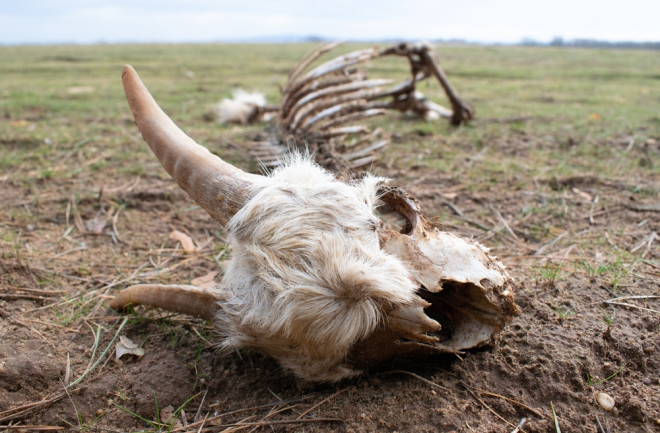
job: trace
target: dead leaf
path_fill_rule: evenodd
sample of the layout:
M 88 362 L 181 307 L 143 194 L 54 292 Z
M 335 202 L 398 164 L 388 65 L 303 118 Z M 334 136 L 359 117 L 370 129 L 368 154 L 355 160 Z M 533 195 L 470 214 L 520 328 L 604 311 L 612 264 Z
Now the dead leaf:
M 140 358 L 145 354 L 144 350 L 131 340 L 127 337 L 123 336 L 119 336 L 119 341 L 116 345 L 116 357 L 117 361 L 126 355 L 133 355 Z
M 107 224 L 107 220 L 100 214 L 92 219 L 87 221 L 86 224 L 87 230 L 90 232 L 100 234 L 102 233 Z
M 191 285 L 196 286 L 201 288 L 210 289 L 216 287 L 215 277 L 220 273 L 217 271 L 212 271 L 205 275 L 194 279 L 191 281 Z
M 591 202 L 593 199 L 592 195 L 588 193 L 577 188 L 573 187 L 571 191 L 581 197 L 587 201 Z
M 173 230 L 169 235 L 170 239 L 178 241 L 186 252 L 193 252 L 198 250 L 193 240 L 189 236 L 184 233 L 177 230 Z
M 179 414 L 175 410 L 173 406 L 169 405 L 162 409 L 160 413 L 160 418 L 162 423 L 170 427 L 170 428 L 174 428 L 183 427 L 182 423 L 177 417 Z

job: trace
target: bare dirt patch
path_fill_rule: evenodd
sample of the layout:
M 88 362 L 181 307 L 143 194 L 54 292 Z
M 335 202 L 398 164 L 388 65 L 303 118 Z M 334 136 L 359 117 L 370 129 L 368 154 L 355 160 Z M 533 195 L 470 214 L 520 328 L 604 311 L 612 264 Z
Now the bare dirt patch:
M 54 183 L 43 188 L 52 199 L 35 202 L 27 191 L 6 181 L 3 187 L 3 204 L 19 213 L 3 222 L 21 235 L 17 240 L 3 240 L 0 312 L 3 324 L 0 357 L 0 417 L 3 423 L 62 426 L 72 430 L 138 430 L 152 427 L 140 418 L 156 422 L 168 405 L 175 409 L 193 397 L 183 410 L 191 432 L 202 424 L 192 424 L 207 417 L 208 431 L 219 431 L 236 423 L 273 431 L 476 431 L 500 432 L 513 429 L 525 417 L 524 432 L 548 432 L 554 424 L 549 402 L 553 402 L 560 425 L 597 433 L 600 424 L 612 431 L 655 431 L 660 417 L 660 325 L 656 300 L 634 296 L 658 295 L 658 244 L 641 242 L 660 228 L 654 197 L 640 198 L 631 189 L 637 181 L 604 181 L 590 177 L 554 179 L 516 187 L 516 180 L 471 191 L 457 179 L 423 167 L 409 171 L 396 165 L 388 169 L 409 175 L 408 189 L 419 197 L 426 210 L 438 215 L 446 228 L 493 245 L 519 283 L 516 298 L 523 312 L 502 332 L 500 344 L 490 349 L 413 364 L 392 365 L 351 382 L 330 385 L 303 383 L 281 371 L 272 360 L 250 353 L 221 356 L 214 345 L 213 331 L 208 324 L 156 311 L 140 311 L 132 315 L 123 332 L 146 349 L 144 358 L 115 362 L 113 350 L 82 383 L 65 394 L 64 379 L 68 368 L 71 382 L 84 372 L 92 358 L 95 330 L 101 329 L 95 360 L 110 342 L 122 317 L 103 308 L 103 296 L 136 281 L 187 282 L 218 268 L 226 258 L 219 227 L 169 181 L 149 177 L 73 203 Z M 175 228 L 185 232 L 204 248 L 195 253 L 186 253 L 166 235 Z M 584 249 L 598 239 L 610 254 L 618 249 L 637 252 L 635 263 L 617 263 L 616 257 L 599 255 L 599 248 Z M 608 392 L 616 401 L 614 412 L 605 412 L 594 399 L 597 392 Z M 603 303 L 618 296 L 628 306 Z M 317 405 L 299 421 L 297 417 Z

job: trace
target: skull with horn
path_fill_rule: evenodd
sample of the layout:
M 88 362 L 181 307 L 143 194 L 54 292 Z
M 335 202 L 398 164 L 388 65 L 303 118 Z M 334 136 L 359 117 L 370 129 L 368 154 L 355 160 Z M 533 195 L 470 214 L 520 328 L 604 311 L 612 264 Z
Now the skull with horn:
M 267 176 L 249 174 L 227 163 L 199 145 L 178 128 L 157 105 L 131 66 L 124 66 L 122 73 L 124 89 L 138 128 L 165 169 L 190 196 L 226 229 L 233 256 L 221 281 L 212 289 L 183 285 L 136 285 L 120 291 L 110 306 L 118 310 L 129 304 L 145 304 L 199 317 L 214 322 L 227 350 L 245 347 L 269 355 L 300 378 L 318 381 L 335 381 L 361 373 L 369 367 L 388 360 L 451 353 L 492 343 L 506 322 L 518 312 L 512 294 L 512 281 L 503 267 L 479 244 L 437 229 L 423 215 L 416 201 L 400 189 L 384 186 L 388 180 L 368 175 L 359 181 L 342 182 L 305 156 L 294 155 Z M 402 230 L 392 230 L 374 210 L 382 204 L 381 211 L 399 215 L 405 222 Z

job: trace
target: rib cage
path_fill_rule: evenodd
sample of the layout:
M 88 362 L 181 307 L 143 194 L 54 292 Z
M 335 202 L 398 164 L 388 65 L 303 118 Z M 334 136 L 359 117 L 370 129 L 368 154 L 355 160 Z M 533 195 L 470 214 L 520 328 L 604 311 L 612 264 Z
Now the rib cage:
M 474 109 L 460 99 L 448 82 L 444 73 L 438 64 L 433 49 L 427 44 L 401 44 L 383 49 L 375 47 L 359 50 L 339 56 L 310 69 L 311 64 L 340 44 L 332 43 L 319 49 L 309 52 L 291 71 L 284 87 L 276 124 L 268 140 L 253 143 L 252 153 L 265 167 L 280 165 L 282 155 L 292 148 L 312 152 L 317 162 L 340 177 L 347 177 L 350 171 L 369 165 L 376 160 L 378 152 L 387 145 L 387 140 L 380 137 L 380 130 L 374 130 L 361 122 L 372 117 L 383 115 L 389 110 L 410 112 L 424 118 L 432 112 L 441 117 L 448 118 L 453 125 L 468 123 L 474 115 Z M 385 56 L 399 56 L 408 58 L 412 77 L 391 87 L 391 80 L 369 78 L 363 65 L 368 62 Z M 430 77 L 436 77 L 447 95 L 452 108 L 448 109 L 428 100 L 416 90 L 417 83 Z

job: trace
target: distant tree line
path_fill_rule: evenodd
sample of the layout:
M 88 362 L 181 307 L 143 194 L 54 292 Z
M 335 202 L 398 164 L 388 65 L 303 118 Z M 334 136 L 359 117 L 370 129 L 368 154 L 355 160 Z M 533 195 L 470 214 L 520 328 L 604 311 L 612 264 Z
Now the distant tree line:
M 625 49 L 637 49 L 660 50 L 660 41 L 653 42 L 613 41 L 608 41 L 592 39 L 578 39 L 566 40 L 561 37 L 555 37 L 549 42 L 544 42 L 529 38 L 525 38 L 516 44 L 495 44 L 499 45 L 545 46 L 562 47 L 577 47 L 600 48 Z M 317 43 L 334 41 L 335 39 L 314 35 L 300 37 L 278 37 L 268 41 L 275 42 L 300 42 Z M 481 45 L 485 43 L 458 38 L 450 39 L 436 39 L 432 42 L 438 43 L 459 44 L 476 44 Z M 352 40 L 352 42 L 362 42 L 393 43 L 398 43 L 405 39 L 397 38 L 386 38 L 388 39 L 372 40 L 360 39 Z
M 531 46 L 542 46 L 546 45 L 560 47 L 564 46 L 569 47 L 609 48 L 622 49 L 643 49 L 660 50 L 660 41 L 656 42 L 611 41 L 607 41 L 591 39 L 579 39 L 565 40 L 561 37 L 555 37 L 548 43 L 540 42 L 532 39 L 526 38 L 521 41 L 520 45 Z

